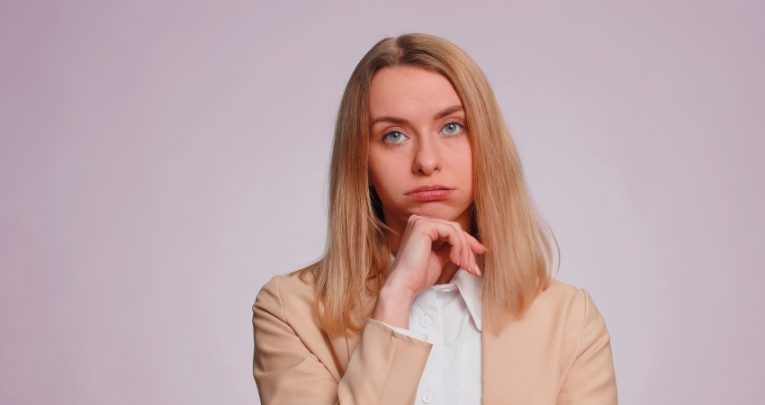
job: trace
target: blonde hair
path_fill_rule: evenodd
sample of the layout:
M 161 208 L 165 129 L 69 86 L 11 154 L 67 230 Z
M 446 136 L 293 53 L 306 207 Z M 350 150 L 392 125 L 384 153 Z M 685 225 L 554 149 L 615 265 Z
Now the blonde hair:
M 301 270 L 303 274 L 310 272 L 314 277 L 318 315 L 322 326 L 331 336 L 360 330 L 362 326 L 353 322 L 353 310 L 370 311 L 372 308 L 360 308 L 363 294 L 377 295 L 387 276 L 390 252 L 385 232 L 387 228 L 381 219 L 379 202 L 370 187 L 368 175 L 368 146 L 369 136 L 368 97 L 371 80 L 379 69 L 397 65 L 414 65 L 440 73 L 450 81 L 463 104 L 473 155 L 473 230 L 488 250 L 479 263 L 483 271 L 483 295 L 495 312 L 490 319 L 501 319 L 505 314 L 520 317 L 540 291 L 546 289 L 550 282 L 550 270 L 552 266 L 551 233 L 544 232 L 542 220 L 535 214 L 525 183 L 520 160 L 490 86 L 477 64 L 460 48 L 446 40 L 432 35 L 415 33 L 380 40 L 359 62 L 347 83 L 338 112 L 330 169 L 328 237 L 325 256 L 315 264 Z

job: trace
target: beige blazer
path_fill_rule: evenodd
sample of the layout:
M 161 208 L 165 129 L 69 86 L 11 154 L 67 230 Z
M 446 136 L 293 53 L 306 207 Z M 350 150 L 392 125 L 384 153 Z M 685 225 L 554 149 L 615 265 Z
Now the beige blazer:
M 330 338 L 320 329 L 313 307 L 313 280 L 302 281 L 297 275 L 276 276 L 262 288 L 253 306 L 255 351 L 253 371 L 262 404 L 383 404 L 387 405 L 414 404 L 417 387 L 431 348 L 429 344 L 394 331 L 377 321 L 358 315 L 364 326 L 362 333 Z M 610 405 L 618 402 L 609 335 L 603 319 L 586 291 L 554 280 L 551 286 L 536 298 L 522 319 L 509 321 L 498 333 L 491 327 L 486 302 L 483 309 L 482 356 L 482 404 L 553 404 Z M 373 304 L 375 297 L 368 297 L 365 304 Z

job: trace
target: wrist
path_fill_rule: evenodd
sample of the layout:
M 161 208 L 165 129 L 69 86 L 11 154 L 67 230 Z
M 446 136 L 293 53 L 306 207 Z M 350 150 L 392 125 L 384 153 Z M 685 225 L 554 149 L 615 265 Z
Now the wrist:
M 373 311 L 372 318 L 400 328 L 408 329 L 410 313 L 415 294 L 407 289 L 403 288 L 396 288 L 386 283 L 382 288 L 378 296 L 377 302 Z

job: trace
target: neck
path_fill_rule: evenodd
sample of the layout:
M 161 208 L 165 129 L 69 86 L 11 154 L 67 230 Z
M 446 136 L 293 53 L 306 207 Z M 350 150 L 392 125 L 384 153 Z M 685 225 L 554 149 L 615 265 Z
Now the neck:
M 441 274 L 435 284 L 445 284 L 450 282 L 458 270 L 458 266 L 452 262 L 448 262 L 443 268 Z

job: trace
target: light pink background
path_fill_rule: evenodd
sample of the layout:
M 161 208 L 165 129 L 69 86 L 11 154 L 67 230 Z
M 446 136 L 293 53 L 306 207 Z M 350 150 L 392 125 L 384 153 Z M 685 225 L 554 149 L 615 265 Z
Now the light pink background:
M 621 404 L 748 404 L 762 401 L 765 370 L 763 308 L 765 220 L 764 137 L 765 6 L 758 1 L 520 2 L 395 1 L 391 2 L 324 1 L 297 5 L 255 1 L 1 1 L 0 10 L 0 404 L 258 404 L 252 369 L 251 305 L 259 288 L 273 276 L 309 263 L 321 254 L 324 241 L 329 146 L 342 87 L 363 53 L 382 37 L 413 31 L 431 32 L 453 40 L 475 58 L 490 79 L 518 144 L 535 201 L 556 232 L 563 253 L 559 279 L 590 290 L 611 331 Z

